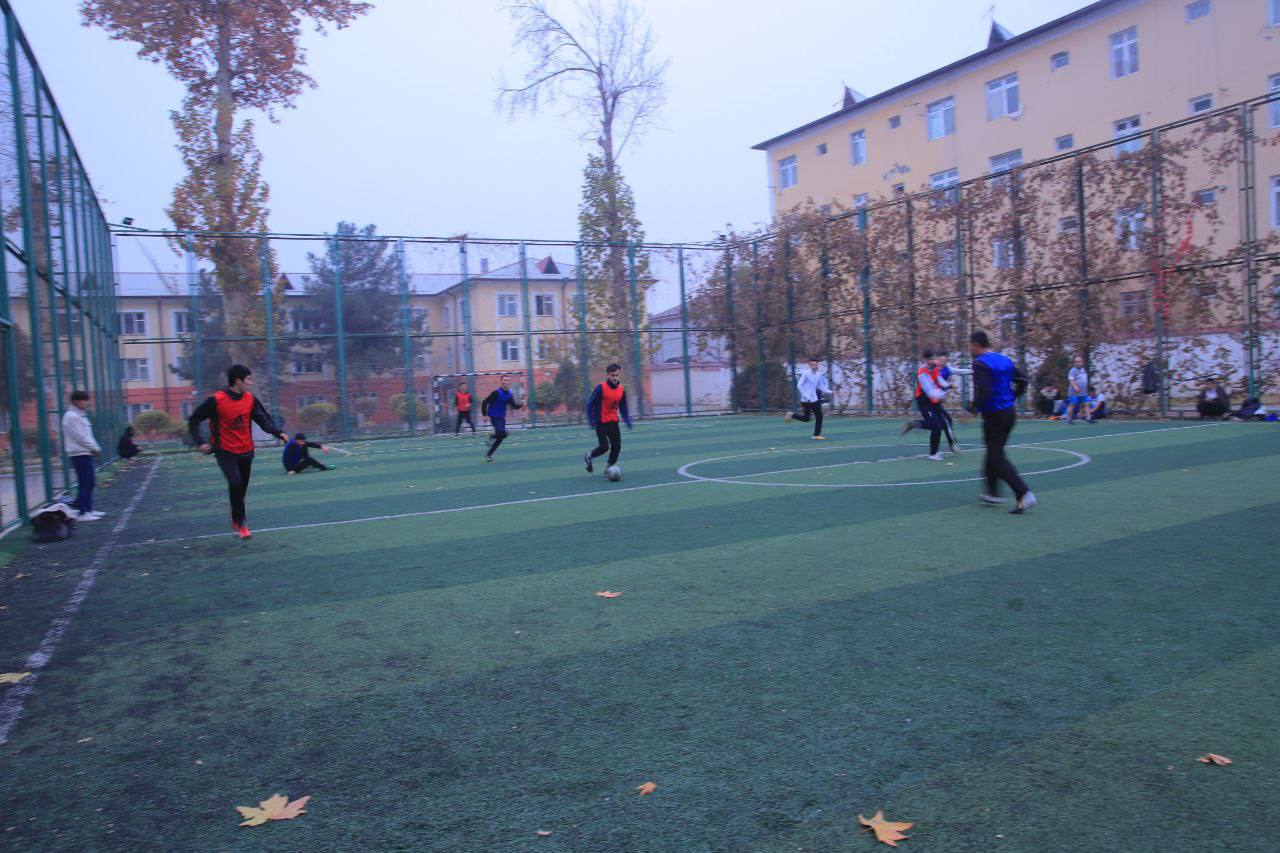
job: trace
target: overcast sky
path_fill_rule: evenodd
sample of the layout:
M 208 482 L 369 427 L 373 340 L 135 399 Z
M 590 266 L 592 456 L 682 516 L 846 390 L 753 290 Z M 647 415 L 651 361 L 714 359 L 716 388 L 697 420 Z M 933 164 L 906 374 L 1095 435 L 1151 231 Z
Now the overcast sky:
M 274 231 L 324 233 L 340 219 L 376 225 L 381 233 L 573 239 L 587 143 L 579 138 L 584 128 L 554 111 L 510 121 L 494 109 L 494 95 L 501 70 L 516 76 L 525 60 L 511 51 L 511 25 L 497 2 L 489 0 L 374 0 L 374 10 L 343 31 L 305 37 L 309 72 L 318 83 L 274 124 L 258 121 L 258 139 L 271 192 L 271 226 Z M 750 146 L 836 109 L 844 83 L 869 96 L 986 47 L 989 0 L 798 0 L 782 5 L 761 0 L 638 0 L 654 27 L 661 53 L 671 58 L 670 98 L 656 129 L 631 150 L 623 163 L 649 240 L 706 241 L 725 225 L 748 226 L 768 219 L 764 155 Z M 139 61 L 132 46 L 80 25 L 76 0 L 11 0 L 113 222 L 127 215 L 145 227 L 169 227 L 163 210 L 182 172 L 167 112 L 179 105 L 183 92 L 161 66 Z M 1016 34 L 1086 5 L 1088 0 L 1007 0 L 996 8 L 997 21 Z M 569 0 L 552 0 L 553 9 L 569 10 Z

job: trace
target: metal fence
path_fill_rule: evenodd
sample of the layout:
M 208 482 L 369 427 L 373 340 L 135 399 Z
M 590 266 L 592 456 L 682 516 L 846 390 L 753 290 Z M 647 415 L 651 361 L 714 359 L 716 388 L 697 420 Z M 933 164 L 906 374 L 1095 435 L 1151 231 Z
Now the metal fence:
M 72 388 L 91 392 L 93 404 L 90 412 L 102 450 L 100 464 L 114 457 L 115 438 L 121 426 L 123 396 L 121 392 L 109 232 L 107 223 L 66 125 L 8 3 L 0 0 L 4 57 L 0 67 L 0 206 L 5 242 L 0 258 L 0 483 L 0 527 L 6 529 L 19 522 L 33 509 L 60 496 L 71 485 L 71 473 L 60 443 L 60 421 Z
M 160 407 L 177 420 L 219 383 L 226 364 L 243 360 L 257 371 L 259 391 L 290 428 L 340 436 L 453 431 L 456 391 L 465 380 L 477 402 L 508 372 L 528 406 L 513 422 L 533 425 L 581 421 L 584 400 L 611 361 L 621 364 L 633 411 L 645 418 L 794 407 L 796 365 L 816 355 L 836 388 L 834 407 L 844 413 L 897 413 L 910 404 L 917 355 L 925 348 L 962 354 L 969 331 L 982 328 L 1020 361 L 1039 387 L 1064 385 L 1068 361 L 1080 354 L 1115 409 L 1164 414 L 1187 412 L 1204 380 L 1219 382 L 1238 398 L 1274 393 L 1280 380 L 1280 149 L 1280 101 L 1273 95 L 1030 164 L 1006 162 L 1001 172 L 847 210 L 825 207 L 790 213 L 769 232 L 721 235 L 711 243 L 602 245 L 556 241 L 390 237 L 343 222 L 329 235 L 116 232 L 117 251 L 134 273 L 120 274 L 121 311 L 130 315 L 122 342 L 129 412 Z

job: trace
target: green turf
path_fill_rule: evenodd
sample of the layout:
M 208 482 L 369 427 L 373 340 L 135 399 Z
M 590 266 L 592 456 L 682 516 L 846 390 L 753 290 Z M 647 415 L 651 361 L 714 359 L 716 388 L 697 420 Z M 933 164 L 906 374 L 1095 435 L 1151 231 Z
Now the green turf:
M 830 420 L 825 444 L 777 418 L 738 417 L 645 424 L 625 435 L 622 483 L 582 472 L 583 431 L 565 428 L 512 435 L 489 466 L 476 439 L 366 442 L 325 458 L 337 471 L 284 478 L 274 452 L 262 454 L 249 501 L 252 542 L 227 536 L 222 482 L 209 459 L 167 456 L 0 754 L 0 845 L 15 850 L 874 850 L 856 817 L 879 810 L 917 824 L 903 850 L 1280 849 L 1280 744 L 1275 711 L 1280 693 L 1280 578 L 1266 534 L 1280 510 L 1280 458 L 1275 425 L 1022 423 L 1012 456 L 1027 472 L 1077 466 L 1028 478 L 1043 504 L 1022 518 L 975 505 L 980 450 L 930 463 L 915 435 L 899 444 L 896 422 Z M 82 529 L 73 545 L 33 548 L 0 571 L 0 671 L 20 669 L 96 549 L 112 534 L 106 521 Z M 242 830 L 233 809 L 277 793 L 314 796 L 302 819 Z M 149 460 L 125 470 L 102 498 L 113 520 L 150 471 Z M 1195 762 L 1207 750 L 1236 759 L 1225 769 Z M 660 787 L 643 799 L 633 789 L 646 780 Z

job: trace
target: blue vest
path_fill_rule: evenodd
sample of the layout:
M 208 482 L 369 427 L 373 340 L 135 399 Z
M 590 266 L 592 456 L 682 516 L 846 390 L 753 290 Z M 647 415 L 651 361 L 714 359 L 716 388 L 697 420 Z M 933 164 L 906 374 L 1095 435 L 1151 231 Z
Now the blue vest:
M 1013 361 L 1001 353 L 992 350 L 975 359 L 989 369 L 992 383 L 990 397 L 981 410 L 985 412 L 994 412 L 1013 408 L 1017 402 L 1013 382 L 1015 366 Z
M 513 395 L 509 390 L 501 388 L 496 389 L 497 393 L 497 398 L 488 406 L 488 416 L 492 419 L 505 419 L 506 415 L 506 405 L 514 399 Z

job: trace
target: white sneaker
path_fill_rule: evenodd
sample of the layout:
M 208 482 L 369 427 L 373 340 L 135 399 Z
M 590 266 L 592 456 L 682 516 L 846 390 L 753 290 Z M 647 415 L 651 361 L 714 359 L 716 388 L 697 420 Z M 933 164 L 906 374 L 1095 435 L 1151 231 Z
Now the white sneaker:
M 1038 502 L 1033 493 L 1028 491 L 1024 495 L 1010 511 L 1011 514 L 1021 514 L 1032 507 L 1034 507 Z
M 943 461 L 943 457 L 940 453 L 936 453 L 928 456 L 927 458 L 931 461 Z
M 1006 499 L 998 496 L 985 494 L 980 494 L 980 501 L 992 505 L 1005 503 Z
M 83 512 L 77 513 L 72 517 L 79 521 L 95 521 L 101 519 L 104 514 L 96 512 L 90 512 L 86 513 Z

